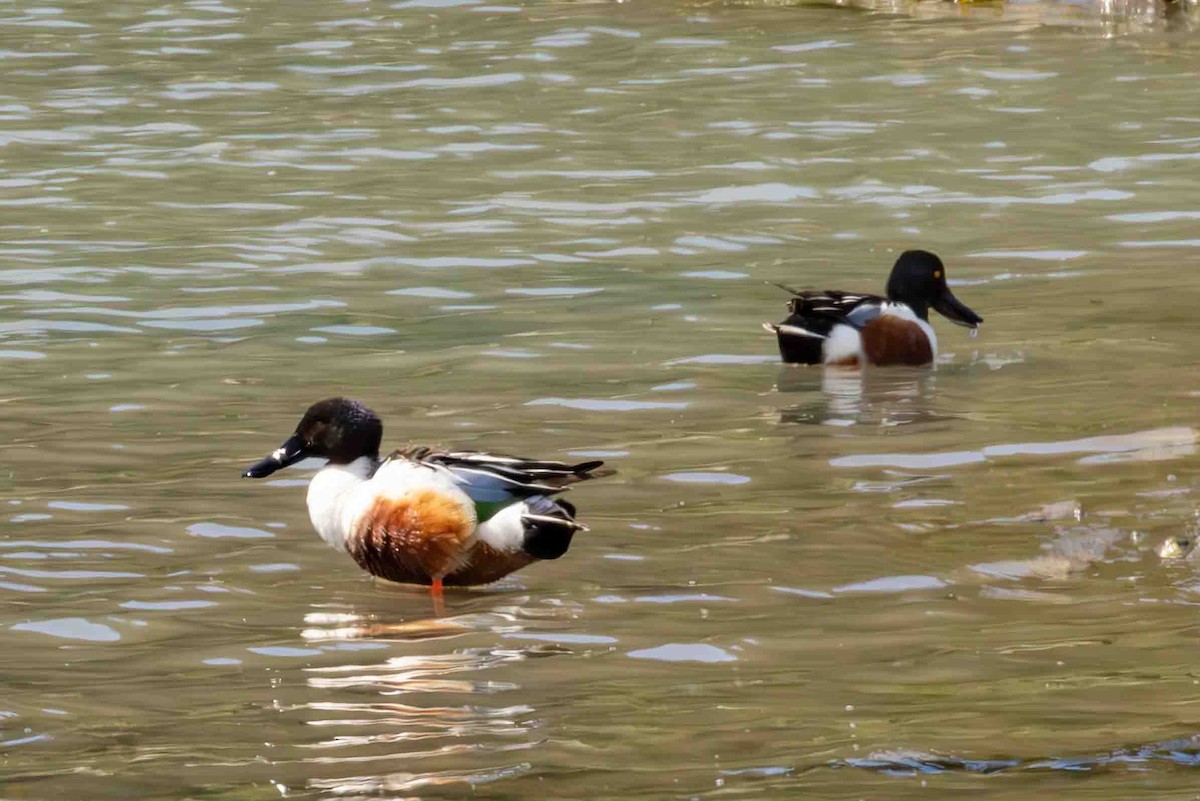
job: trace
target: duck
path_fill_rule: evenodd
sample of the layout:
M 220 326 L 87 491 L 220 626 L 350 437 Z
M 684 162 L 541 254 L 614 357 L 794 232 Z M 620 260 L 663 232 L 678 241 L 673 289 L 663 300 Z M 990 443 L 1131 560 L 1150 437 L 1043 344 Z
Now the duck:
M 936 335 L 927 318 L 931 308 L 956 324 L 976 330 L 984 319 L 955 297 L 947 283 L 945 265 L 936 254 L 924 250 L 907 250 L 898 257 L 888 279 L 884 296 L 836 291 L 803 291 L 775 284 L 794 295 L 788 304 L 789 316 L 779 324 L 764 323 L 762 327 L 776 335 L 782 360 L 790 364 L 858 366 L 869 365 L 885 366 L 894 365 L 919 366 L 932 364 L 937 359 L 938 345 Z
M 310 405 L 291 436 L 269 455 L 244 470 L 243 477 L 261 479 L 311 456 L 328 460 L 310 481 L 306 501 L 312 525 L 323 541 L 351 557 L 366 572 L 388 581 L 427 585 L 436 600 L 442 597 L 444 585 L 469 586 L 491 583 L 536 561 L 557 559 L 566 553 L 576 532 L 588 530 L 576 520 L 576 508 L 570 502 L 554 497 L 573 483 L 597 476 L 602 460 L 572 464 L 463 450 L 447 451 L 421 446 L 406 447 L 380 459 L 383 426 L 379 417 L 359 401 L 335 396 Z

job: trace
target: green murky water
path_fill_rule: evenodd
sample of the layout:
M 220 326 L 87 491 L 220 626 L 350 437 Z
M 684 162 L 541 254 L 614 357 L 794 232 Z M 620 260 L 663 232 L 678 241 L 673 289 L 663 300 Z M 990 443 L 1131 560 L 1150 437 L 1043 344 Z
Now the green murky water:
M 0 8 L 0 436 L 2 446 L 0 793 L 4 798 L 820 798 L 1031 797 L 1052 792 L 1111 799 L 1193 797 L 1200 754 L 1195 647 L 1200 586 L 1192 560 L 1160 558 L 1159 543 L 1188 533 L 1196 504 L 1196 329 L 1200 71 L 1192 11 L 925 5 L 890 14 L 847 8 L 411 0 L 395 3 L 80 3 Z M 362 397 L 386 419 L 385 445 L 424 442 L 558 457 L 602 453 L 620 472 L 571 492 L 592 530 L 567 555 L 484 590 L 452 593 L 441 620 L 421 592 L 375 585 L 310 531 L 297 469 L 268 484 L 240 481 L 239 469 L 279 443 L 308 402 L 336 392 Z M 759 322 L 782 317 L 784 297 L 766 281 L 878 291 L 897 251 L 914 245 L 943 255 L 959 297 L 987 318 L 978 340 L 941 321 L 942 362 L 935 371 L 849 375 L 780 367 Z

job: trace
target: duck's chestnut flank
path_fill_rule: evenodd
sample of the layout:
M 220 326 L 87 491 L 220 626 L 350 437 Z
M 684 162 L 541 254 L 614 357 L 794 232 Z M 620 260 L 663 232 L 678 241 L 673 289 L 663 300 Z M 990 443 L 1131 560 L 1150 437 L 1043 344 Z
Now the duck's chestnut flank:
M 895 315 L 881 315 L 861 328 L 862 347 L 867 363 L 879 365 L 901 365 L 918 366 L 930 364 L 934 358 L 930 341 L 918 323 Z
M 360 518 L 356 528 L 347 539 L 348 550 L 359 566 L 376 576 L 392 581 L 427 584 L 436 576 L 449 577 L 463 560 L 464 548 L 476 526 L 475 515 L 454 499 L 429 488 L 417 488 L 399 498 L 377 497 Z

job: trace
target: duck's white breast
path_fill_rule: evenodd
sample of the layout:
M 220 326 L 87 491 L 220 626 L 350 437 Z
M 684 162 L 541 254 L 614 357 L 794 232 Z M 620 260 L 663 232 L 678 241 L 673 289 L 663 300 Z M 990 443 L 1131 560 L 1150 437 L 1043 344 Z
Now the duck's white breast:
M 307 504 L 312 524 L 322 539 L 333 547 L 341 551 L 346 551 L 345 533 L 349 530 L 344 521 L 348 513 L 362 503 L 361 499 L 368 484 L 367 478 L 373 468 L 372 460 L 367 457 L 362 457 L 347 465 L 328 465 L 317 472 L 310 482 L 307 495 Z

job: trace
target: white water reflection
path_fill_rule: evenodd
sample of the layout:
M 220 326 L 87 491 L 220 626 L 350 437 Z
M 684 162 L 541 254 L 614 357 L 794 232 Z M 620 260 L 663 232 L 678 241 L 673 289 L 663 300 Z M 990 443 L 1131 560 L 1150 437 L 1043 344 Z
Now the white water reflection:
M 1108 435 L 1058 442 L 1019 443 L 1007 445 L 986 446 L 980 450 L 921 454 L 866 454 L 833 458 L 829 463 L 836 467 L 890 467 L 906 469 L 931 469 L 980 463 L 1013 456 L 1046 456 L 1095 454 L 1078 460 L 1082 465 L 1126 460 L 1155 461 L 1175 459 L 1194 454 L 1196 449 L 1197 431 L 1191 428 L 1175 427 L 1118 435 Z
M 890 427 L 931 420 L 934 415 L 937 381 L 936 372 L 925 369 L 800 368 L 789 366 L 780 369 L 776 382 L 776 390 L 783 396 L 795 394 L 810 396 L 805 402 L 791 404 L 779 411 L 781 422 L 816 423 L 836 427 L 844 427 L 862 424 L 875 424 Z
M 469 648 L 453 652 L 413 653 L 370 663 L 352 663 L 306 668 L 306 683 L 313 697 L 304 706 L 305 724 L 319 733 L 319 739 L 304 746 L 303 762 L 323 774 L 332 769 L 340 775 L 309 779 L 308 788 L 338 796 L 397 792 L 431 786 L 483 784 L 530 770 L 528 762 L 512 762 L 513 753 L 533 748 L 537 742 L 536 708 L 519 703 L 504 705 L 503 696 L 520 688 L 518 684 L 489 677 L 491 672 L 516 666 L 533 656 L 553 655 L 555 646 L 534 645 L 527 648 Z M 349 613 L 312 612 L 306 616 L 306 641 L 364 645 L 402 642 L 423 650 L 445 637 L 459 637 L 474 632 L 506 630 L 509 638 L 523 636 L 513 614 L 504 612 L 388 623 Z M 474 766 L 468 769 L 452 767 L 468 754 Z M 567 636 L 567 642 L 592 643 L 595 639 L 574 640 Z
M 121 636 L 117 630 L 110 626 L 82 618 L 76 617 L 34 621 L 15 624 L 10 627 L 11 631 L 37 633 L 60 639 L 100 642 L 110 642 L 120 640 Z

